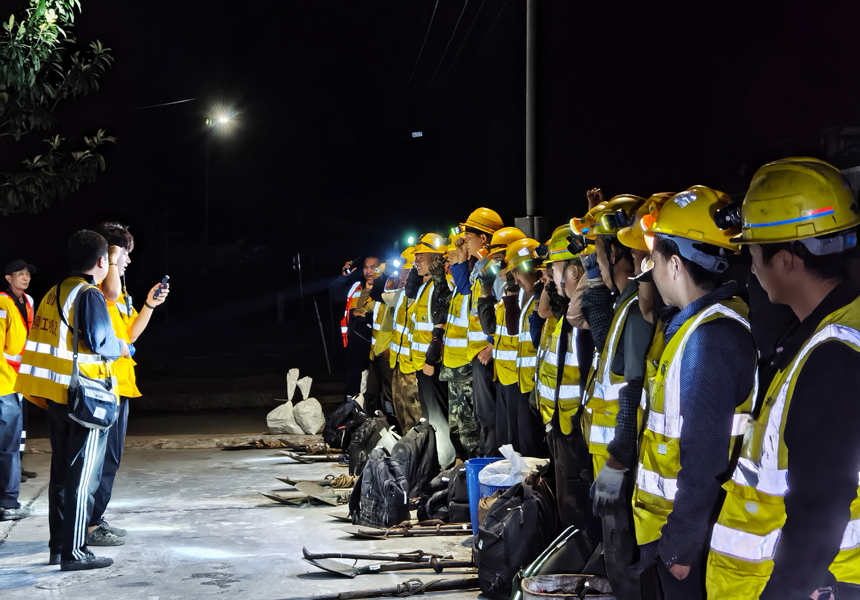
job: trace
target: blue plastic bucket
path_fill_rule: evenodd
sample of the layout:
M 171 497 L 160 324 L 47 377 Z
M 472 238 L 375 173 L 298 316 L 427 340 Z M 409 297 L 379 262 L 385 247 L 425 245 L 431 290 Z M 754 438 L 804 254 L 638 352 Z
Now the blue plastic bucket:
M 492 495 L 497 491 L 500 490 L 504 491 L 508 490 L 510 486 L 497 486 L 480 483 L 479 487 L 480 491 L 479 498 L 488 497 Z
M 470 516 L 473 534 L 477 535 L 478 529 L 480 524 L 478 521 L 478 509 L 479 499 L 482 497 L 478 475 L 481 470 L 489 464 L 503 459 L 500 457 L 490 457 L 488 458 L 474 458 L 467 460 L 465 464 L 470 512 Z

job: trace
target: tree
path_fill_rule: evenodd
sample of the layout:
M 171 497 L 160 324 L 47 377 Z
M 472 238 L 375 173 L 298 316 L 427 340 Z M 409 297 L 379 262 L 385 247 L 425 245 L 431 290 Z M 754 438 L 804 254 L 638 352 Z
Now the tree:
M 56 124 L 55 111 L 61 102 L 98 90 L 98 82 L 113 62 L 110 50 L 97 41 L 92 42 L 82 51 L 72 34 L 75 12 L 81 10 L 80 0 L 30 0 L 21 20 L 12 15 L 3 24 L 0 33 L 0 137 L 4 143 L 16 142 L 29 133 L 51 130 Z M 105 167 L 105 161 L 99 150 L 102 145 L 116 140 L 100 129 L 93 137 L 84 137 L 85 149 L 64 153 L 60 148 L 63 138 L 55 134 L 44 140 L 48 145 L 48 151 L 24 162 L 24 170 L 14 173 L 0 171 L 0 210 L 5 215 L 16 212 L 38 212 L 78 188 L 85 182 L 92 182 Z

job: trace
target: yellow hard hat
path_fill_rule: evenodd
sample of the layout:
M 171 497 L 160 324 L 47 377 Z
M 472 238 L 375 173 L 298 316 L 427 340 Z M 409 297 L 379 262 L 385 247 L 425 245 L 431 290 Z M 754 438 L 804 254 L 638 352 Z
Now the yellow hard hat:
M 645 202 L 644 198 L 633 195 L 624 194 L 616 196 L 606 203 L 602 211 L 598 214 L 594 227 L 594 234 L 614 236 L 621 229 L 627 226 L 639 207 Z
M 845 177 L 832 165 L 819 159 L 804 157 L 795 157 L 778 160 L 765 165 L 755 173 L 741 208 L 742 232 L 731 240 L 739 244 L 784 242 L 826 235 L 848 229 L 860 225 L 860 210 L 854 193 Z
M 409 246 L 402 252 L 400 256 L 403 261 L 402 268 L 408 270 L 412 268 L 414 264 L 414 246 Z
M 520 230 L 515 227 L 503 227 L 495 232 L 492 237 L 489 247 L 490 254 L 492 253 L 504 250 L 507 246 L 516 241 L 526 238 L 526 235 Z
M 420 236 L 414 247 L 414 254 L 426 253 L 445 254 L 448 244 L 446 239 L 435 233 L 425 233 Z
M 456 251 L 456 241 L 465 235 L 461 232 L 455 233 L 449 238 L 449 242 L 446 251 L 448 253 Z
M 631 225 L 618 231 L 617 236 L 618 240 L 624 245 L 631 248 L 646 251 L 648 250 L 644 237 L 645 231 L 653 225 L 657 218 L 661 207 L 676 193 L 672 192 L 656 193 L 649 197 L 637 210 Z
M 503 227 L 503 222 L 500 216 L 494 211 L 490 209 L 482 207 L 477 209 L 471 213 L 465 223 L 461 223 L 461 228 L 473 228 L 488 234 L 493 234 Z
M 551 238 L 547 245 L 549 248 L 549 256 L 544 262 L 545 266 L 557 261 L 561 261 L 574 258 L 574 256 L 568 249 L 568 237 L 574 233 L 571 226 L 566 224 L 558 227 L 554 230 Z
M 731 203 L 730 197 L 723 192 L 704 186 L 696 185 L 674 196 L 662 206 L 657 219 L 653 226 L 645 232 L 645 236 L 653 236 L 658 233 L 687 239 L 697 242 L 705 243 L 738 252 L 740 247 L 731 238 L 738 230 L 720 230 L 713 221 L 713 214 Z
M 505 258 L 507 263 L 507 267 L 505 272 L 511 272 L 527 261 L 537 258 L 536 249 L 540 244 L 538 241 L 530 238 L 524 238 L 515 241 L 508 245 Z
M 607 202 L 602 202 L 590 209 L 584 217 L 580 218 L 572 218 L 569 223 L 573 232 L 588 239 L 596 239 L 595 227 L 600 214 L 606 208 Z

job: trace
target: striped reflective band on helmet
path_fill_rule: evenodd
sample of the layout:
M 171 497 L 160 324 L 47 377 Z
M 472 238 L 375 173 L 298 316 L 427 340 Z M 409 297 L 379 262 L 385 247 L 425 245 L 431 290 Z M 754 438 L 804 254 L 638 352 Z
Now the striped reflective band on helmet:
M 517 367 L 522 368 L 535 368 L 537 365 L 537 356 L 517 356 Z
M 827 216 L 831 216 L 836 212 L 833 206 L 808 211 L 806 215 L 801 216 L 784 220 L 764 223 L 751 223 L 744 221 L 743 226 L 747 228 L 756 228 L 776 226 L 796 223 L 806 221 L 817 218 Z
M 514 350 L 510 351 L 502 351 L 494 349 L 493 352 L 493 359 L 501 361 L 510 361 L 512 362 L 517 360 L 518 353 Z
M 677 479 L 666 479 L 658 473 L 651 471 L 645 469 L 641 461 L 638 466 L 637 477 L 637 484 L 640 489 L 650 494 L 674 501 L 677 491 Z
M 764 536 L 740 531 L 716 523 L 713 528 L 711 540 L 711 548 L 719 553 L 751 561 L 759 562 L 772 559 L 782 531 L 777 529 Z

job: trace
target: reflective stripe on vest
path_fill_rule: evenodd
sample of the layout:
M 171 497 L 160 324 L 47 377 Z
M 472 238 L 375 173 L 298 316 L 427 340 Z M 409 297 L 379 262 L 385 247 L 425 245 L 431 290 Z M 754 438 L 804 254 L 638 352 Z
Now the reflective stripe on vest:
M 425 363 L 425 355 L 429 347 L 434 327 L 430 313 L 435 285 L 431 278 L 419 288 L 416 298 L 411 307 L 411 317 L 409 321 L 409 332 L 411 352 L 412 368 L 416 370 L 421 369 Z
M 530 328 L 529 316 L 534 310 L 536 299 L 534 293 L 522 309 L 519 321 L 518 352 L 517 365 L 519 386 L 521 393 L 529 393 L 534 389 L 537 363 L 537 350 L 532 340 Z
M 773 559 L 780 544 L 782 528 L 787 518 L 784 497 L 789 494 L 788 471 L 789 450 L 783 438 L 784 424 L 788 416 L 795 386 L 810 354 L 820 345 L 829 342 L 841 342 L 856 352 L 860 352 L 860 297 L 828 315 L 794 358 L 789 366 L 776 374 L 772 381 L 758 421 L 753 422 L 751 432 L 745 437 L 743 451 L 730 481 L 724 484 L 727 494 L 717 522 L 712 531 L 706 581 L 709 597 L 723 595 L 729 590 L 741 597 L 757 598 L 766 586 L 773 570 Z M 860 585 L 860 474 L 858 474 L 858 492 L 850 506 L 851 517 L 843 532 L 838 553 L 828 569 L 839 582 Z M 795 520 L 807 517 L 803 513 L 790 515 Z
M 643 545 L 660 539 L 663 528 L 672 512 L 674 499 L 678 488 L 677 476 L 681 469 L 679 440 L 681 436 L 683 425 L 681 414 L 681 366 L 687 342 L 700 325 L 715 319 L 728 318 L 735 320 L 749 330 L 749 322 L 732 307 L 746 308 L 738 298 L 710 305 L 683 323 L 663 351 L 656 374 L 651 382 L 654 390 L 649 399 L 649 411 L 647 423 L 641 441 L 637 480 L 633 496 L 633 510 L 637 544 Z M 757 385 L 755 383 L 746 400 L 736 408 L 732 426 L 730 451 L 745 428 L 755 397 Z

